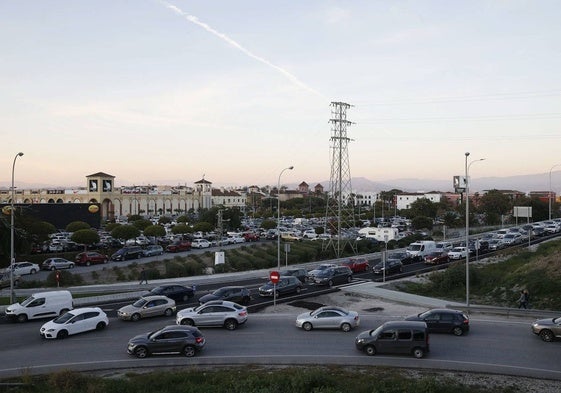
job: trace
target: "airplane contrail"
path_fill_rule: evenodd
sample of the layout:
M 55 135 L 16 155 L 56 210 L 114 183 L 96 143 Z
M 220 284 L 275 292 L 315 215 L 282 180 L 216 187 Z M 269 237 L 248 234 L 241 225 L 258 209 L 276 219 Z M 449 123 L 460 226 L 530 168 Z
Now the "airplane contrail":
M 207 24 L 199 20 L 196 16 L 190 15 L 174 5 L 162 0 L 158 1 L 166 7 L 186 19 L 190 22 L 195 24 L 229 44 L 248 56 L 249 57 L 262 63 L 272 68 L 283 75 L 294 84 L 299 87 L 323 98 L 326 98 L 322 94 L 305 84 L 289 72 L 282 68 L 261 57 L 256 55 L 226 35 L 214 29 Z

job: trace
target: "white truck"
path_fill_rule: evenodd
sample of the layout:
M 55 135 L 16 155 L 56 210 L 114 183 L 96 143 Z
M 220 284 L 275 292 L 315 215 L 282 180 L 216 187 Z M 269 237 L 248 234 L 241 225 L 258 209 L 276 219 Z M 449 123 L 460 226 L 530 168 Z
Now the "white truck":
M 5 315 L 10 319 L 14 319 L 21 323 L 31 319 L 46 318 L 52 318 L 63 314 L 73 309 L 73 299 L 71 293 L 66 290 L 60 290 L 56 291 L 35 293 L 20 303 L 13 304 L 6 308 Z
M 424 257 L 437 249 L 435 241 L 430 241 L 424 240 L 426 241 L 417 241 L 410 244 L 406 249 L 407 253 L 412 257 L 420 261 L 424 259 Z
M 380 242 L 395 240 L 399 239 L 399 232 L 398 228 L 388 227 L 368 227 L 362 228 L 358 231 L 358 240 L 363 239 L 374 239 Z

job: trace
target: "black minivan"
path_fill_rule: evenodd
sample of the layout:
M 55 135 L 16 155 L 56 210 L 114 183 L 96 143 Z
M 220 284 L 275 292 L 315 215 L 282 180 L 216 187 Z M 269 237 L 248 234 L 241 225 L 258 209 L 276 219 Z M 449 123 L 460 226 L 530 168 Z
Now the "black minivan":
M 383 324 L 376 329 L 362 332 L 355 338 L 355 345 L 358 350 L 364 351 L 367 355 L 372 356 L 378 353 L 391 354 L 411 354 L 417 358 L 423 358 L 429 351 L 429 333 L 426 323 L 415 321 L 391 321 Z

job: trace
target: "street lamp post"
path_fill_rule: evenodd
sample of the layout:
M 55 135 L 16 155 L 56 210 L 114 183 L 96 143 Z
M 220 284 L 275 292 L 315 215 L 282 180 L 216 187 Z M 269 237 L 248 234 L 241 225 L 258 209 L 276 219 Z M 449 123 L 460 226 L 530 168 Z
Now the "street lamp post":
M 11 201 L 10 212 L 11 220 L 10 229 L 11 233 L 10 244 L 10 304 L 14 304 L 14 277 L 13 279 L 14 271 L 15 256 L 14 247 L 14 225 L 15 227 L 14 218 L 15 209 L 14 206 L 15 193 L 14 178 L 15 166 L 17 158 L 23 156 L 24 152 L 20 152 L 15 155 L 13 162 L 11 182 Z
M 465 238 L 466 260 L 466 306 L 470 307 L 469 306 L 469 243 L 469 169 L 474 162 L 486 160 L 484 158 L 471 161 L 468 166 L 468 157 L 471 153 L 467 152 L 465 154 L 465 188 L 466 196 L 465 201 L 466 205 L 465 230 Z
M 277 267 L 280 271 L 280 237 L 281 239 L 280 232 L 280 180 L 282 175 L 284 171 L 289 170 L 291 170 L 295 167 L 291 166 L 290 167 L 284 168 L 280 173 L 278 178 L 277 193 L 277 203 L 278 201 L 277 210 Z
M 551 220 L 552 216 L 552 183 L 551 179 L 552 171 L 555 167 L 561 166 L 561 164 L 556 164 L 552 166 L 549 172 L 549 192 L 548 196 L 549 206 L 549 220 Z

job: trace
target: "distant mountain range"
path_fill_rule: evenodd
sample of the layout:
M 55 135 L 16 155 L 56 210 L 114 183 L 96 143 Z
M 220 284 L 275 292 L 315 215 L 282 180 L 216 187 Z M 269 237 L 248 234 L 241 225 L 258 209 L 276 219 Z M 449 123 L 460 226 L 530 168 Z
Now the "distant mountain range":
M 356 192 L 371 192 L 388 191 L 392 189 L 397 189 L 407 192 L 429 192 L 433 191 L 446 192 L 453 192 L 453 181 L 452 177 L 446 180 L 430 179 L 407 178 L 387 180 L 383 182 L 373 181 L 363 177 L 355 177 L 351 179 L 352 188 Z M 470 191 L 477 192 L 494 189 L 501 190 L 514 190 L 526 193 L 533 191 L 547 191 L 549 188 L 549 173 L 524 175 L 504 177 L 493 177 L 471 178 Z M 552 191 L 559 193 L 561 180 L 561 171 L 552 172 Z M 43 188 L 51 188 L 56 186 L 44 184 L 29 184 L 18 182 L 16 186 L 20 189 Z M 329 187 L 329 180 L 317 182 L 305 180 L 312 189 L 320 182 L 326 191 Z M 0 182 L 0 189 L 9 189 L 11 183 L 7 182 Z M 180 182 L 164 183 L 153 182 L 152 184 L 170 185 L 179 183 Z M 289 188 L 296 189 L 299 183 L 287 184 Z M 78 188 L 69 186 L 63 188 Z M 236 187 L 236 185 L 226 185 L 229 186 Z

